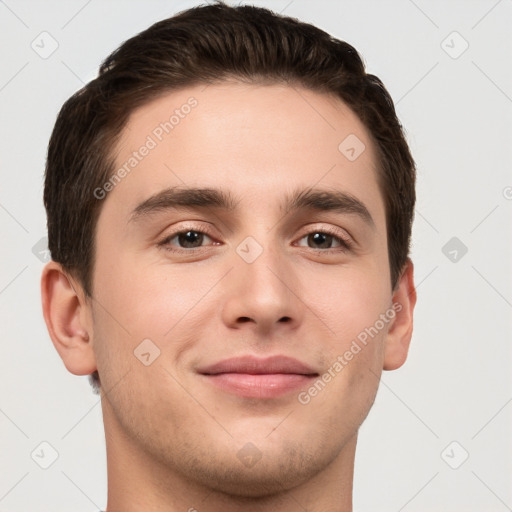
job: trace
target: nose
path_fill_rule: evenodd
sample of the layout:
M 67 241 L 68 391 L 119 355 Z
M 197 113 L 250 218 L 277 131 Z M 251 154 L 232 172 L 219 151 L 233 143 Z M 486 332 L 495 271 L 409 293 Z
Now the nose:
M 222 313 L 224 324 L 230 328 L 255 330 L 255 334 L 267 336 L 275 331 L 297 329 L 305 315 L 305 307 L 300 297 L 300 280 L 285 253 L 270 242 L 261 245 L 254 239 L 249 237 L 238 246 L 234 259 L 234 268 L 226 277 L 229 281 L 225 291 Z

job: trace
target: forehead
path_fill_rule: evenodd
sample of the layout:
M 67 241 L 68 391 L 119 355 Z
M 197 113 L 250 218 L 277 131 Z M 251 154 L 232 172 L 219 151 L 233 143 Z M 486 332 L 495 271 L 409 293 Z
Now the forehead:
M 203 84 L 167 93 L 133 112 L 130 117 L 115 149 L 117 178 L 107 198 L 126 219 L 139 203 L 160 190 L 171 187 L 195 187 L 224 188 L 255 214 L 267 210 L 271 205 L 281 206 L 282 193 L 313 187 L 345 191 L 368 203 L 369 211 L 383 209 L 383 202 L 377 183 L 377 164 L 373 142 L 361 121 L 341 100 L 329 95 L 290 85 L 259 85 L 235 83 L 222 83 L 208 86 Z M 379 212 L 375 211 L 372 217 L 379 217 Z

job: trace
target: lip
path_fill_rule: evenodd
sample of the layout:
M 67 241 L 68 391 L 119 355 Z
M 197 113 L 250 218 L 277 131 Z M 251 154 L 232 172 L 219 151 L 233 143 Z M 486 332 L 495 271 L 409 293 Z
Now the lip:
M 251 355 L 227 359 L 196 370 L 211 384 L 229 393 L 244 397 L 265 399 L 277 397 L 293 391 L 310 384 L 311 380 L 319 375 L 314 369 L 296 359 L 282 355 L 260 358 Z
M 223 360 L 208 366 L 200 368 L 196 371 L 203 374 L 238 373 L 251 374 L 255 375 L 264 374 L 288 374 L 311 375 L 318 375 L 314 369 L 294 358 L 282 355 L 277 355 L 264 358 L 260 358 L 251 355 L 247 355 Z

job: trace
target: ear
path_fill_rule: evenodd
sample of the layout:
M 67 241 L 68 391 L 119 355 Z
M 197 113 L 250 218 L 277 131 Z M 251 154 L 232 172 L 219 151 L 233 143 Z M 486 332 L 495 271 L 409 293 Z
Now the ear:
M 417 297 L 413 277 L 413 262 L 408 258 L 400 279 L 393 293 L 393 308 L 396 314 L 392 324 L 389 328 L 385 342 L 384 359 L 383 370 L 394 370 L 402 366 L 406 360 L 413 330 L 413 313 Z
M 94 353 L 92 349 L 92 324 L 90 307 L 81 286 L 72 279 L 59 263 L 52 260 L 46 264 L 43 270 L 41 280 L 41 294 L 44 319 L 51 339 L 65 366 L 69 372 L 75 375 L 87 375 L 92 373 L 97 369 Z

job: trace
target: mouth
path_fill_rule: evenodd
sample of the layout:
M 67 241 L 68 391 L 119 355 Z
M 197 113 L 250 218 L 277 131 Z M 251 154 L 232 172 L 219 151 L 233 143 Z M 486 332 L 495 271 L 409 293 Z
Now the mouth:
M 198 372 L 208 383 L 225 392 L 248 398 L 271 399 L 287 394 L 309 385 L 319 374 L 307 365 L 293 358 L 285 356 L 275 356 L 262 359 L 251 355 L 224 360 L 209 366 L 199 369 Z

